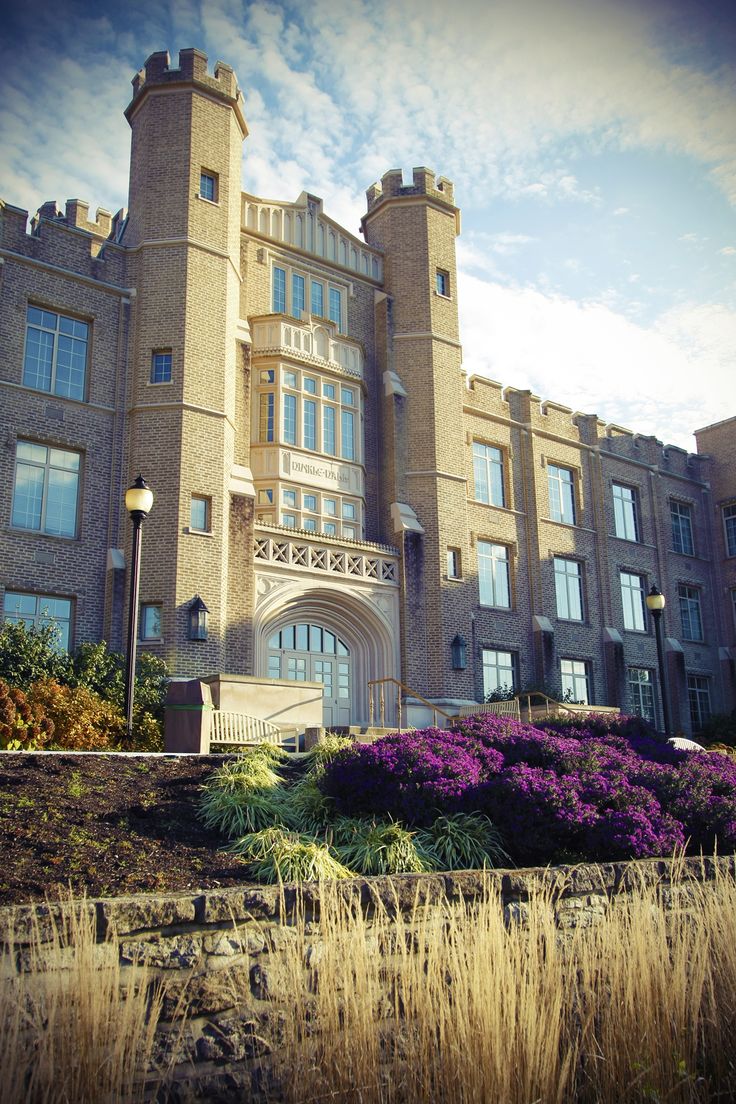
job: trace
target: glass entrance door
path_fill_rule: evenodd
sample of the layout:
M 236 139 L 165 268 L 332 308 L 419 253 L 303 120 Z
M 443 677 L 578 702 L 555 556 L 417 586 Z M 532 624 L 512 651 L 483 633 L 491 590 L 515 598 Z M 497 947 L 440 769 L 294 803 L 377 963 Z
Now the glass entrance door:
M 268 641 L 268 677 L 287 679 L 293 681 L 309 681 L 322 683 L 323 688 L 323 722 L 326 727 L 350 725 L 351 716 L 351 658 L 349 648 L 338 636 L 325 628 L 314 624 L 295 623 L 273 634 Z

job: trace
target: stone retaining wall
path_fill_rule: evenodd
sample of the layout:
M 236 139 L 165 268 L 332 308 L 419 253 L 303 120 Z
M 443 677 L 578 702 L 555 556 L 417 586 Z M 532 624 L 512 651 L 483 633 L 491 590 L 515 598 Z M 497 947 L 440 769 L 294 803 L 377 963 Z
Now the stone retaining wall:
M 312 883 L 299 887 L 249 887 L 176 894 L 86 901 L 76 906 L 95 922 L 98 942 L 116 941 L 125 985 L 143 968 L 165 983 L 166 995 L 160 1043 L 163 1052 L 175 1033 L 180 1064 L 177 1070 L 178 1100 L 221 1100 L 257 1098 L 261 1061 L 278 1045 L 279 1018 L 289 1014 L 291 983 L 285 976 L 282 959 L 285 946 L 297 937 L 297 924 L 306 931 L 304 978 L 320 956 L 320 889 Z M 507 923 L 523 922 L 530 897 L 542 891 L 549 894 L 560 931 L 597 922 L 614 897 L 642 887 L 658 886 L 664 907 L 671 904 L 674 879 L 687 895 L 687 883 L 736 878 L 736 858 L 731 856 L 674 862 L 661 860 L 520 870 L 375 877 L 337 883 L 337 893 L 370 919 L 380 907 L 409 919 L 417 903 L 440 911 L 450 903 L 474 904 L 488 894 L 497 895 Z M 47 940 L 69 906 L 49 904 L 0 908 L 0 937 L 12 928 L 19 969 L 27 962 L 26 946 L 36 923 Z M 177 1004 L 183 993 L 190 1017 L 182 1035 L 176 1031 Z

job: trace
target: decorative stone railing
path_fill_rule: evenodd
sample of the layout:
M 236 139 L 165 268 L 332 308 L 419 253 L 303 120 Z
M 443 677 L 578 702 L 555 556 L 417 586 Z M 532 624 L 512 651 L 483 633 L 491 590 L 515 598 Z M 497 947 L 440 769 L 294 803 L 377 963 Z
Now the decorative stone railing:
M 318 367 L 322 366 L 337 367 L 354 378 L 363 379 L 363 351 L 358 343 L 336 336 L 334 323 L 309 320 L 288 319 L 281 315 L 273 315 L 265 318 L 253 319 L 251 323 L 252 356 L 287 356 Z
M 257 533 L 254 552 L 256 564 L 282 565 L 289 568 L 370 581 L 398 587 L 398 554 L 387 546 L 377 545 L 372 548 L 364 545 L 336 544 L 306 538 L 301 533 L 291 536 L 282 530 L 277 533 Z

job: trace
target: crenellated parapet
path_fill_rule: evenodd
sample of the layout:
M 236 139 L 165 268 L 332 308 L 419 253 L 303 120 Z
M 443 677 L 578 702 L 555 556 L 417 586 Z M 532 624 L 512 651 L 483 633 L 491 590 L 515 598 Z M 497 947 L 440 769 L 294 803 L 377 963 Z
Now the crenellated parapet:
M 125 258 L 119 241 L 127 216 L 123 208 L 114 215 L 102 208 L 98 208 L 94 219 L 89 218 L 89 205 L 80 199 L 69 199 L 62 210 L 54 199 L 44 202 L 30 219 L 26 210 L 0 202 L 0 247 L 4 250 L 92 278 L 118 283 L 127 280 L 124 272 Z
M 454 207 L 454 184 L 446 177 L 436 177 L 433 170 L 423 167 L 414 167 L 412 173 L 412 183 L 408 186 L 403 184 L 403 173 L 401 169 L 393 169 L 386 172 L 383 176 L 380 183 L 376 182 L 367 189 L 366 195 L 369 212 L 381 202 L 389 198 L 423 196 L 427 196 Z
M 234 109 L 241 125 L 244 137 L 248 134 L 244 116 L 244 99 L 240 90 L 232 67 L 220 61 L 215 64 L 214 75 L 208 71 L 208 57 L 204 52 L 193 48 L 179 50 L 179 66 L 172 66 L 169 51 L 160 51 L 152 54 L 132 80 L 133 98 L 125 111 L 126 118 L 130 121 L 148 92 L 164 86 L 196 85 L 209 94 L 227 101 Z

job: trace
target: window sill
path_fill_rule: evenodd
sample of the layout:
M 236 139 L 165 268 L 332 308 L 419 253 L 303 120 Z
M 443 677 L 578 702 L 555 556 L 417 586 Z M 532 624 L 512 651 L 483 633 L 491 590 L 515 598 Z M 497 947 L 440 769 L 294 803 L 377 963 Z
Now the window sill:
M 448 302 L 452 301 L 452 296 L 441 293 L 434 288 L 434 293 L 435 297 L 440 298 Z
M 17 536 L 26 536 L 36 538 L 42 538 L 53 541 L 61 541 L 69 543 L 77 542 L 81 539 L 78 535 L 70 536 L 59 534 L 53 534 L 39 530 L 35 530 L 18 527 L 10 525 L 6 531 Z
M 208 199 L 199 193 L 195 193 L 195 198 L 200 201 L 205 203 L 210 206 L 219 208 L 220 204 L 219 200 L 212 200 Z
M 158 638 L 139 638 L 137 642 L 140 646 L 163 645 L 164 643 L 164 638 L 160 637 Z
M 462 583 L 466 581 L 463 576 L 442 575 L 443 580 L 452 583 Z
M 183 532 L 189 535 L 213 538 L 215 534 L 210 530 L 199 530 L 188 526 L 183 528 Z

